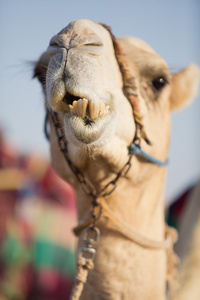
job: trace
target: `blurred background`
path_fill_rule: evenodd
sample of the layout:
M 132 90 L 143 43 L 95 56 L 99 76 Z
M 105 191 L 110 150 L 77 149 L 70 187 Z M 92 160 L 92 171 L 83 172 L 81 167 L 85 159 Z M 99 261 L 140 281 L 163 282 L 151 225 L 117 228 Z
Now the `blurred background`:
M 45 113 L 41 88 L 37 80 L 32 80 L 33 64 L 46 49 L 51 37 L 73 20 L 80 19 L 89 19 L 95 22 L 101 22 L 111 26 L 115 36 L 135 36 L 144 40 L 162 56 L 168 64 L 172 72 L 176 72 L 185 67 L 188 63 L 193 62 L 200 66 L 200 0 L 194 0 L 134 0 L 103 0 L 99 1 L 37 0 L 32 1 L 22 0 L 0 0 L 0 64 L 1 68 L 0 77 L 0 215 L 0 241 L 4 241 L 1 251 L 3 261 L 0 265 L 0 277 L 2 273 L 3 291 L 0 299 L 15 299 L 13 295 L 18 295 L 19 299 L 36 299 L 37 292 L 42 289 L 43 296 L 37 299 L 63 299 L 55 293 L 66 285 L 70 289 L 74 271 L 73 257 L 75 241 L 71 235 L 71 230 L 76 221 L 75 217 L 74 196 L 72 188 L 61 180 L 50 166 L 48 144 L 44 137 L 43 126 Z M 172 131 L 166 194 L 166 202 L 172 202 L 180 194 L 194 184 L 200 177 L 200 160 L 199 156 L 200 142 L 200 101 L 199 96 L 190 107 L 172 115 Z M 64 264 L 62 258 L 69 255 L 68 263 Z M 20 279 L 18 275 L 24 272 L 28 275 Z M 12 216 L 9 226 L 6 220 Z M 48 286 L 52 281 L 51 292 Z M 49 256 L 45 255 L 48 247 Z M 64 289 L 65 298 L 68 292 Z M 7 249 L 15 249 L 14 253 Z M 35 287 L 30 285 L 34 281 Z

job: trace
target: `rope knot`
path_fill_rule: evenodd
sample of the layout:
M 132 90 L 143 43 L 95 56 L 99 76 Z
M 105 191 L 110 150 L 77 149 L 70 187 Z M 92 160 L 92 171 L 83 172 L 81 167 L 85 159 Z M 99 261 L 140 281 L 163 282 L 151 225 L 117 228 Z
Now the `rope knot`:
M 82 256 L 81 255 L 78 259 L 77 266 L 78 264 L 78 267 L 82 268 L 89 271 L 90 269 L 91 271 L 94 267 L 94 264 L 91 258 L 86 258 Z

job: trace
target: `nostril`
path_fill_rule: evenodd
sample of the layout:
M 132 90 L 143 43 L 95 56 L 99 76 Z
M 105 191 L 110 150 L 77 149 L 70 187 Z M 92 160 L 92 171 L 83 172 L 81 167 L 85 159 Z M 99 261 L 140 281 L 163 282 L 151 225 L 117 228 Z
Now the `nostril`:
M 50 41 L 50 46 L 55 47 L 59 47 L 59 44 L 57 42 L 53 41 L 51 43 Z
M 47 51 L 50 56 L 51 57 L 53 57 L 57 52 L 58 54 L 58 52 L 60 48 L 59 41 L 57 37 L 55 35 L 50 41 L 49 46 L 47 50 Z
M 82 46 L 87 47 L 100 47 L 104 45 L 100 42 L 95 42 L 93 43 L 86 43 Z
M 56 35 L 52 37 L 50 41 L 49 46 L 55 47 L 59 47 L 59 39 Z
M 62 54 L 63 58 L 66 57 L 67 53 L 67 49 L 63 47 L 56 43 L 52 43 L 52 45 L 51 43 L 47 49 L 47 53 L 48 53 L 50 57 L 52 57 L 59 53 Z

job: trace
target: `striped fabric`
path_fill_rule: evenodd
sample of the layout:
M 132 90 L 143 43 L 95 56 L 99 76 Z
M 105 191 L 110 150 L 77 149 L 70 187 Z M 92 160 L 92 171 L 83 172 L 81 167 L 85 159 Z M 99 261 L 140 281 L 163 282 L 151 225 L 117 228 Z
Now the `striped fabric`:
M 26 201 L 31 201 L 26 199 L 20 206 L 20 210 L 23 210 L 26 205 L 24 213 L 29 212 L 33 220 L 31 224 L 22 218 L 23 216 L 8 220 L 6 236 L 2 242 L 0 253 L 0 295 L 6 299 L 11 299 L 56 300 L 68 299 L 69 297 L 73 282 L 73 278 L 75 273 L 75 259 L 74 255 L 75 245 L 75 239 L 72 234 L 71 230 L 75 221 L 75 217 L 74 213 L 58 205 L 46 203 L 45 206 L 41 199 L 30 199 L 34 202 L 27 206 Z
M 0 300 L 68 300 L 72 288 L 75 271 L 75 254 L 76 240 L 72 232 L 72 228 L 76 225 L 76 218 L 75 197 L 73 189 L 68 183 L 63 181 L 50 166 L 47 160 L 37 156 L 20 156 L 6 147 L 0 146 L 0 171 L 4 180 L 0 188 Z M 10 176 L 11 172 L 8 172 L 11 168 L 21 175 L 19 185 L 16 176 Z

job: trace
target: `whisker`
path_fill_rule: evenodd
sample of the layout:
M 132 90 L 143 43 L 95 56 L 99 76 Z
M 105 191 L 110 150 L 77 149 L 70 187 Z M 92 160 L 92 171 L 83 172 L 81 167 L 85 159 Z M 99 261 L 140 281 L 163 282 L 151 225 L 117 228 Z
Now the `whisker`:
M 48 66 L 44 65 L 40 63 L 39 65 L 46 69 L 48 69 Z

